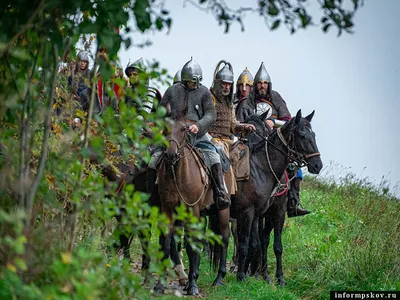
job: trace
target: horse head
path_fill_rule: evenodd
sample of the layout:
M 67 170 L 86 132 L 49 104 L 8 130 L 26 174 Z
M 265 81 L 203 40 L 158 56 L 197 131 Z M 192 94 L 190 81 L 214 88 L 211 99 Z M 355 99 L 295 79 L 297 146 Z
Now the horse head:
M 288 149 L 289 160 L 295 161 L 300 165 L 306 165 L 310 173 L 318 174 L 322 168 L 323 164 L 320 155 L 316 141 L 316 136 L 311 127 L 311 121 L 314 115 L 315 111 L 303 118 L 300 110 L 295 114 L 297 115 L 275 132 Z
M 178 162 L 181 156 L 181 152 L 186 144 L 186 138 L 187 128 L 185 120 L 175 120 L 171 128 L 170 133 L 168 137 L 169 146 L 165 151 L 167 163 L 173 166 Z

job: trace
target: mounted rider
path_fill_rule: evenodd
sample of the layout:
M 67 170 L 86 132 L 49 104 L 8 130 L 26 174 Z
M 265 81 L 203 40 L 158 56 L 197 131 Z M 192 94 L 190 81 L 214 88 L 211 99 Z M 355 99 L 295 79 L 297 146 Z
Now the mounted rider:
M 233 134 L 238 132 L 255 130 L 254 125 L 240 123 L 236 120 L 233 103 L 233 87 L 234 77 L 232 65 L 228 62 L 221 60 L 217 65 L 214 74 L 214 79 L 210 89 L 217 114 L 216 121 L 209 130 L 209 134 L 214 138 L 211 141 L 214 145 L 219 146 L 228 158 L 231 150 L 234 143 Z M 226 172 L 225 176 L 225 180 L 230 188 L 229 193 L 234 195 L 237 189 L 236 180 L 231 166 Z M 220 69 L 221 64 L 225 65 Z
M 127 104 L 136 107 L 140 116 L 143 117 L 143 112 L 150 113 L 161 100 L 162 97 L 160 92 L 156 89 L 149 86 L 149 81 L 148 76 L 145 72 L 145 65 L 142 57 L 134 62 L 128 65 L 125 69 L 125 73 L 129 80 L 129 84 L 126 88 L 126 95 L 125 100 Z
M 181 69 L 177 71 L 173 79 L 173 84 L 180 83 L 181 83 Z
M 224 181 L 220 157 L 215 148 L 206 135 L 208 131 L 215 122 L 216 118 L 216 113 L 211 94 L 209 90 L 200 83 L 202 79 L 202 68 L 192 59 L 183 66 L 181 73 L 181 78 L 182 82 L 174 84 L 167 89 L 161 102 L 162 105 L 166 107 L 172 120 L 185 119 L 188 125 L 189 137 L 190 143 L 199 148 L 204 155 L 206 163 L 211 167 L 214 200 L 219 210 L 228 208 L 230 204 L 230 200 L 225 191 Z M 162 149 L 158 148 L 155 152 L 152 157 L 149 164 L 149 169 L 147 174 L 148 192 L 152 193 L 155 186 L 156 176 L 156 169 L 157 163 L 162 154 Z
M 255 86 L 248 98 L 237 110 L 237 118 L 242 122 L 246 120 L 250 115 L 255 113 L 259 115 L 267 111 L 269 111 L 266 123 L 272 130 L 276 126 L 290 120 L 291 116 L 286 104 L 286 103 L 278 92 L 272 90 L 272 85 L 271 78 L 262 62 L 261 65 L 255 76 L 254 81 Z M 302 177 L 301 169 L 298 170 L 296 177 L 292 181 L 289 188 L 288 199 L 288 207 L 287 209 L 288 217 L 302 216 L 310 213 L 310 211 L 302 209 L 298 206 L 301 205 L 299 196 L 300 184 Z M 289 167 L 293 168 L 297 167 L 290 164 Z
M 241 106 L 251 92 L 253 87 L 254 80 L 253 76 L 250 72 L 247 67 L 245 69 L 239 76 L 236 83 L 236 91 L 233 102 L 235 110 L 235 114 L 240 106 Z

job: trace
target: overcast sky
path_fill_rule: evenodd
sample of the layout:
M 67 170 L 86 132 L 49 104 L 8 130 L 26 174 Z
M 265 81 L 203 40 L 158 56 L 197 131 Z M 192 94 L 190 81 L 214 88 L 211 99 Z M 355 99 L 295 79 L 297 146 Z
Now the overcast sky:
M 354 35 L 344 34 L 338 38 L 333 27 L 328 34 L 324 34 L 318 26 L 291 35 L 284 26 L 273 32 L 268 31 L 263 20 L 258 15 L 248 15 L 245 19 L 245 32 L 241 32 L 239 24 L 234 24 L 228 34 L 224 34 L 222 29 L 212 16 L 188 4 L 184 8 L 183 1 L 171 0 L 165 4 L 173 19 L 172 29 L 168 35 L 164 32 L 152 32 L 142 36 L 133 35 L 136 43 L 146 38 L 152 41 L 152 46 L 143 49 L 135 48 L 120 50 L 120 59 L 123 65 L 142 57 L 146 60 L 158 60 L 173 76 L 191 57 L 200 64 L 203 70 L 203 85 L 210 87 L 214 70 L 219 60 L 224 59 L 232 63 L 236 79 L 246 66 L 254 76 L 263 61 L 271 77 L 272 87 L 282 95 L 293 115 L 301 108 L 304 115 L 316 110 L 313 122 L 313 128 L 317 135 L 317 141 L 325 166 L 333 165 L 339 168 L 337 173 L 351 172 L 362 178 L 367 176 L 378 185 L 383 175 L 393 186 L 400 182 L 400 114 L 400 102 L 396 89 L 400 76 L 400 23 L 397 16 L 400 11 L 400 0 L 391 0 L 379 1 L 367 0 L 355 17 Z M 236 9 L 242 1 L 230 1 L 225 2 Z M 250 5 L 257 1 L 245 1 Z

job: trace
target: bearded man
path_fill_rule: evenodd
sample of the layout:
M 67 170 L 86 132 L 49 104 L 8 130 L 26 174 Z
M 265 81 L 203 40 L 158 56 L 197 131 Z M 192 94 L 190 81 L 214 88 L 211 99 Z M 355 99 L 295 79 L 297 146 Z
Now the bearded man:
M 238 122 L 235 116 L 233 102 L 233 82 L 234 78 L 233 69 L 230 63 L 222 60 L 218 63 L 214 73 L 214 78 L 212 86 L 210 89 L 214 102 L 215 109 L 217 114 L 216 121 L 213 126 L 209 129 L 209 134 L 213 137 L 211 142 L 218 147 L 221 147 L 223 152 L 228 158 L 233 144 L 234 144 L 234 134 L 238 132 L 256 130 L 253 124 L 243 124 Z M 229 168 L 225 176 L 225 181 L 229 189 L 229 194 L 234 194 L 237 189 L 236 180 L 232 168 Z M 220 69 L 221 64 L 225 65 Z
M 260 115 L 268 110 L 269 112 L 266 123 L 271 129 L 282 124 L 291 119 L 290 113 L 287 107 L 286 103 L 278 92 L 272 90 L 272 85 L 271 78 L 262 62 L 261 65 L 255 76 L 254 80 L 255 86 L 252 92 L 249 96 L 238 109 L 237 114 L 238 119 L 243 122 L 252 114 Z M 302 178 L 301 168 L 290 185 L 290 190 L 288 194 L 288 206 L 287 211 L 288 217 L 293 217 L 305 215 L 310 213 L 310 211 L 298 207 L 301 205 L 299 196 L 300 188 L 300 182 Z M 293 168 L 291 165 L 288 166 Z

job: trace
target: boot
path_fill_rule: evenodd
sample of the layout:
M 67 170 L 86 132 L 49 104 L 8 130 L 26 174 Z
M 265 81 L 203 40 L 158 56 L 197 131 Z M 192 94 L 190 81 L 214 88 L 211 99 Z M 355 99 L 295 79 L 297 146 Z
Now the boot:
M 302 216 L 310 213 L 310 211 L 299 208 L 300 202 L 299 191 L 300 193 L 300 186 L 301 178 L 294 178 L 290 184 L 290 185 L 288 193 L 288 202 L 287 213 L 289 218 L 298 216 Z
M 146 176 L 146 189 L 148 194 L 152 195 L 155 187 L 157 176 L 156 170 L 151 168 L 148 168 Z
M 218 163 L 213 165 L 212 165 L 211 169 L 213 180 L 213 186 L 214 200 L 218 209 L 222 210 L 230 206 L 231 203 L 229 197 L 225 192 L 224 177 L 221 165 L 222 164 Z

